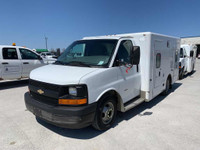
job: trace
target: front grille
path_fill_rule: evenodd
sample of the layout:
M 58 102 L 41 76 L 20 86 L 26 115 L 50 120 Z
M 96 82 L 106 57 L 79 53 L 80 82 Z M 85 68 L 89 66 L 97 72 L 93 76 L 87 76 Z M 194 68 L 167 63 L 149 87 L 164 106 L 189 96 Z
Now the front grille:
M 48 90 L 55 91 L 55 92 L 59 92 L 60 88 L 60 86 L 58 85 L 46 83 L 38 81 L 32 80 L 30 78 L 29 83 L 29 84 L 36 87 L 41 88 Z
M 40 101 L 40 102 L 52 105 L 56 105 L 58 104 L 58 100 L 60 93 L 61 92 L 63 88 L 61 86 L 53 84 L 46 83 L 38 81 L 32 80 L 30 78 L 29 82 L 29 86 L 30 92 L 32 96 L 35 100 Z M 37 92 L 40 89 L 45 93 L 41 94 L 40 94 Z
M 38 93 L 30 92 L 33 98 L 38 101 L 44 103 L 51 105 L 57 105 L 58 103 L 58 99 L 45 96 L 37 94 Z

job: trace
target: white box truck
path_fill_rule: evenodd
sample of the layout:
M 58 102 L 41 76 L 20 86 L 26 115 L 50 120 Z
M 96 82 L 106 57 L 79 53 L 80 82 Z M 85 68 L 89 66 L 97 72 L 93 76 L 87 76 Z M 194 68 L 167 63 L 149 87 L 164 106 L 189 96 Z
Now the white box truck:
M 118 111 L 125 112 L 143 102 L 148 102 L 161 93 L 166 95 L 168 91 L 172 86 L 178 77 L 178 66 L 180 43 L 180 39 L 173 37 L 148 32 L 137 33 L 113 35 L 109 36 L 87 37 L 75 42 L 70 45 L 54 64 L 38 68 L 32 71 L 30 75 L 29 92 L 25 93 L 25 102 L 27 109 L 40 118 L 54 125 L 67 128 L 80 128 L 88 126 L 92 124 L 97 130 L 105 130 L 111 127 L 115 120 Z
M 196 59 L 197 47 L 198 46 L 194 45 L 184 44 L 185 45 L 181 45 L 180 52 L 179 67 L 179 79 L 182 79 L 185 74 L 190 73 L 193 71 L 194 71 Z

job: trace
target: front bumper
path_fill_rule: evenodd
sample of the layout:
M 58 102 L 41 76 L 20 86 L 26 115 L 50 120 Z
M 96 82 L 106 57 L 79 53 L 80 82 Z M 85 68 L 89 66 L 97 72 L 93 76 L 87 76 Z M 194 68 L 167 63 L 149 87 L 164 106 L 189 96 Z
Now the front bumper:
M 57 126 L 66 128 L 77 129 L 85 127 L 91 125 L 94 119 L 95 114 L 97 105 L 97 103 L 93 103 L 85 106 L 75 106 L 77 107 L 69 106 L 54 106 L 43 103 L 36 100 L 32 98 L 32 97 L 27 91 L 24 96 L 25 102 L 27 109 L 33 113 L 36 116 L 49 123 Z

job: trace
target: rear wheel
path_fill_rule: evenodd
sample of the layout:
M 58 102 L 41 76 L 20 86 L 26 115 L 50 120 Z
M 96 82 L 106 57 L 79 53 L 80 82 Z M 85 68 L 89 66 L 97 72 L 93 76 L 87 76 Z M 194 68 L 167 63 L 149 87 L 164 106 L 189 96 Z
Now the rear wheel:
M 182 68 L 180 74 L 179 75 L 179 79 L 183 79 L 184 73 L 184 68 Z
M 95 129 L 100 130 L 106 130 L 110 128 L 113 124 L 116 118 L 117 110 L 116 101 L 114 97 L 107 97 L 100 101 L 100 103 L 98 105 L 95 118 L 92 125 Z
M 194 72 L 194 63 L 193 65 L 192 72 Z
M 162 93 L 162 95 L 165 95 L 163 96 L 167 95 L 170 88 L 170 83 L 171 85 L 170 80 L 170 78 L 168 76 L 166 83 L 165 89 Z

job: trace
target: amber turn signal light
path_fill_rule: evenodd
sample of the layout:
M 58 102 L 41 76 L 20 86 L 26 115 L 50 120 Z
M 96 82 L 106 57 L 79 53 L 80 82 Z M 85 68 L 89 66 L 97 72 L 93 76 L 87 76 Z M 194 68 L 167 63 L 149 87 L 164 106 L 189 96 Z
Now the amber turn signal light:
M 85 98 L 83 99 L 59 99 L 59 104 L 64 105 L 79 105 L 86 104 L 87 103 L 87 99 Z

